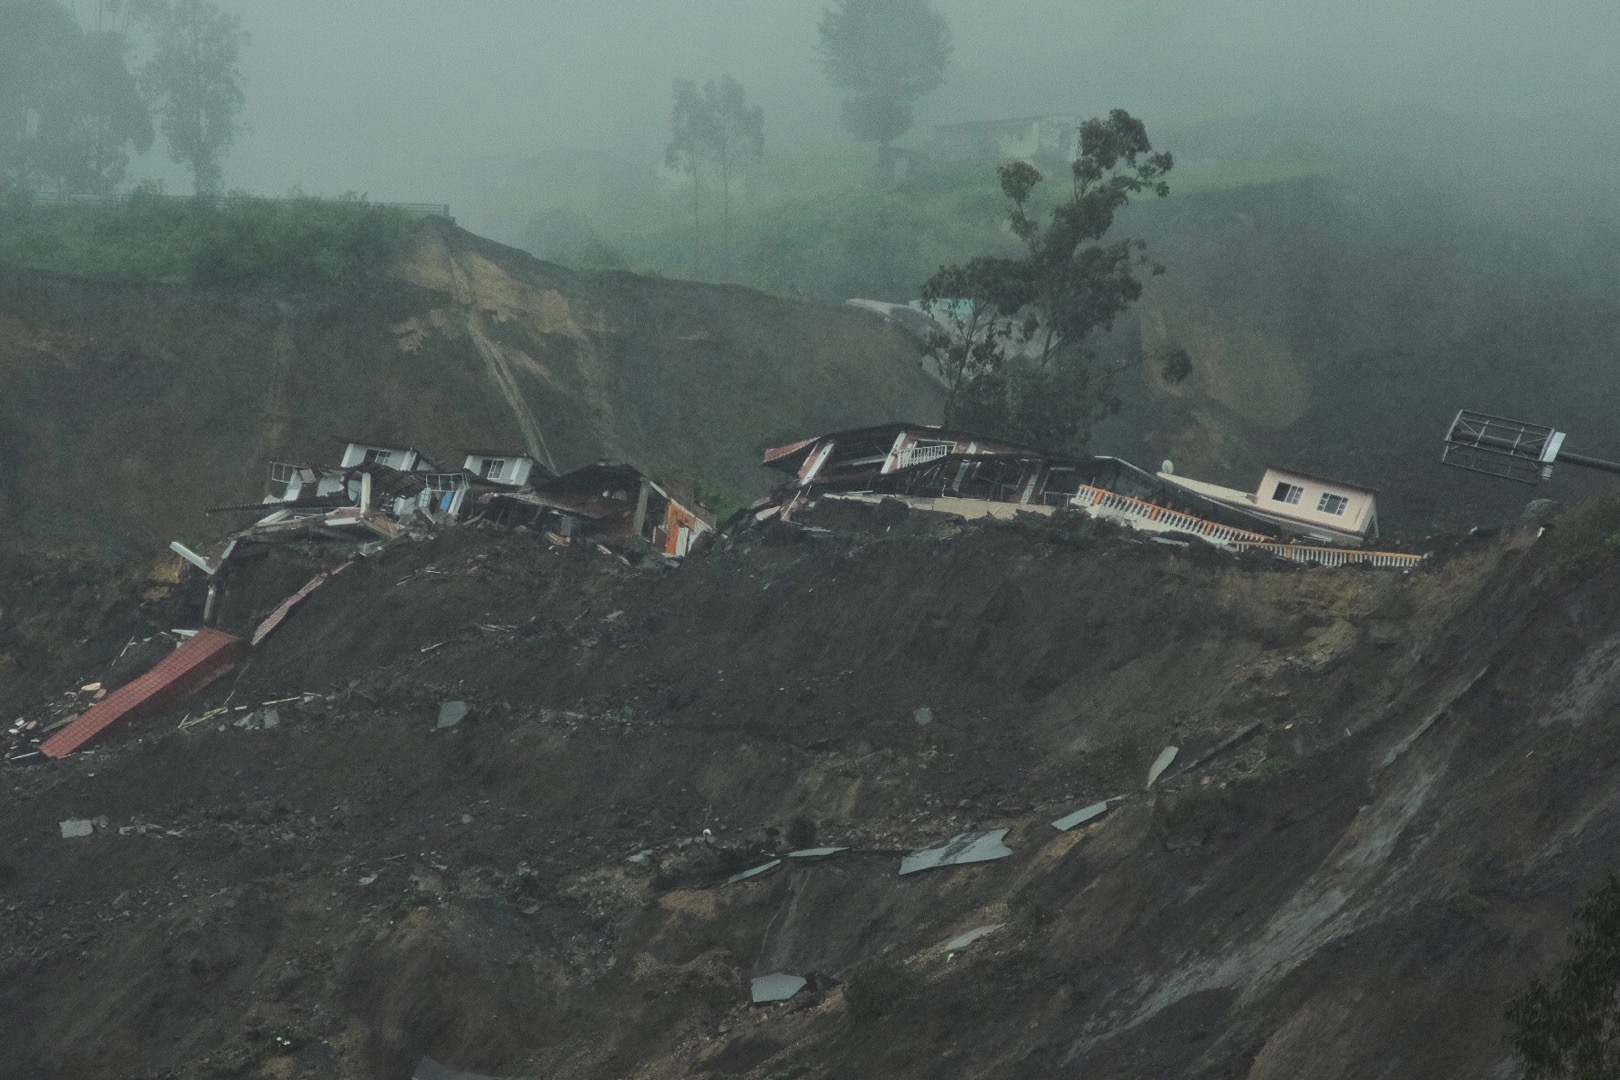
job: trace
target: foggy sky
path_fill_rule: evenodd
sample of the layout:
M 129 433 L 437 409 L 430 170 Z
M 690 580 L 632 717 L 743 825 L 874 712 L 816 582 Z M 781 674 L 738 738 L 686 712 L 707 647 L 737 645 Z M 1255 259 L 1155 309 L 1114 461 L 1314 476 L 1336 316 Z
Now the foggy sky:
M 249 129 L 224 163 L 227 186 L 274 194 L 298 186 L 312 193 L 366 192 L 376 199 L 458 201 L 468 169 L 481 161 L 583 147 L 654 161 L 667 138 L 667 107 L 672 79 L 735 73 L 765 109 L 770 140 L 813 143 L 845 138 L 836 126 L 837 102 L 812 57 L 819 0 L 226 0 L 253 37 L 244 57 Z M 1620 3 L 1568 0 L 1552 5 L 1514 0 L 1367 0 L 1327 5 L 1318 0 L 1093 0 L 939 0 L 953 28 L 956 49 L 945 86 L 918 106 L 918 131 L 933 123 L 1045 112 L 1099 113 L 1118 104 L 1145 117 L 1152 131 L 1189 123 L 1303 110 L 1322 113 L 1418 108 L 1536 125 L 1608 132 L 1620 101 Z M 152 154 L 135 173 L 167 176 L 181 190 L 178 174 Z

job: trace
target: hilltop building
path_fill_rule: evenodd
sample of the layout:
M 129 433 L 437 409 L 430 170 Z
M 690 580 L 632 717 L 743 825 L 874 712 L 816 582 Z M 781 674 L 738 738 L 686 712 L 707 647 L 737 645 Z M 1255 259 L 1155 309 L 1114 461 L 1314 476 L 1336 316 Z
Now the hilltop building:
M 1066 168 L 1078 158 L 1080 150 L 1079 132 L 1081 117 L 1065 114 L 1044 115 L 950 124 L 936 127 L 927 149 L 932 157 L 944 161 L 1003 164 L 1014 161 L 1022 161 L 1043 169 Z

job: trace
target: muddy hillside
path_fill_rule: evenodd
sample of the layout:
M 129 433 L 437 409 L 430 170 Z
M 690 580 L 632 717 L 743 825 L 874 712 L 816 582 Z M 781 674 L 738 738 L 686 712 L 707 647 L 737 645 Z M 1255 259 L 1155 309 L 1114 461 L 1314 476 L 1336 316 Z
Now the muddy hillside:
M 1316 569 L 1163 544 L 1077 521 L 966 526 L 874 509 L 727 536 L 675 569 L 479 526 L 393 547 L 334 576 L 227 678 L 166 713 L 130 723 L 61 762 L 17 762 L 0 776 L 0 1075 L 49 1080 L 236 1077 L 406 1080 L 428 1060 L 483 1076 L 601 1078 L 1053 1077 L 1427 1080 L 1506 1075 L 1502 1004 L 1560 948 L 1574 900 L 1610 867 L 1620 831 L 1616 780 L 1620 564 L 1600 541 L 1620 518 L 1606 501 L 1553 525 L 1457 541 L 1412 573 Z M 133 562 L 120 577 L 72 583 L 73 566 L 45 566 L 7 592 L 5 714 L 46 719 L 142 670 L 172 648 L 161 637 L 197 599 L 194 582 L 158 582 Z M 247 629 L 318 566 L 281 549 L 236 579 L 221 609 L 226 628 Z M 985 861 L 921 869 L 908 857 L 962 836 Z M 754 978 L 776 979 L 785 1001 L 753 1005 Z M 1106 800 L 1107 808 L 1063 831 L 1052 824 Z
M 94 280 L 0 266 L 0 531 L 62 542 L 147 544 L 214 533 L 204 508 L 259 499 L 271 460 L 335 461 L 337 435 L 419 446 L 459 467 L 466 448 L 524 450 L 564 470 L 601 458 L 630 462 L 654 475 L 694 483 L 726 499 L 758 494 L 764 481 L 755 466 L 761 449 L 813 432 L 905 417 L 937 422 L 941 392 L 919 369 L 915 344 L 872 314 L 845 307 L 790 302 L 750 290 L 609 273 L 578 275 L 436 221 L 425 223 L 414 248 L 387 276 L 317 296 Z

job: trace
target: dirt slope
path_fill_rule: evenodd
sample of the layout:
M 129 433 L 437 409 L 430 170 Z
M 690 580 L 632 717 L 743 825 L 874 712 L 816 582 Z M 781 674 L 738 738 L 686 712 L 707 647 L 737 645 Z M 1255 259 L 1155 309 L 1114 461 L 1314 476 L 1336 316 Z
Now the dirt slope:
M 257 499 L 269 459 L 330 460 L 343 434 L 415 443 L 454 460 L 465 447 L 525 447 L 565 469 L 606 456 L 742 496 L 762 488 L 758 451 L 806 432 L 903 417 L 937 419 L 938 389 L 918 370 L 914 345 L 867 312 L 779 300 L 750 290 L 612 274 L 580 276 L 438 222 L 429 222 L 411 256 L 387 279 L 323 296 L 283 297 L 175 286 L 98 282 L 0 266 L 0 529 L 63 542 L 77 535 L 145 545 L 218 529 L 200 515 L 204 507 Z
M 1613 864 L 1620 737 L 1602 719 L 1615 708 L 1620 565 L 1555 571 L 1555 533 L 1469 540 L 1417 574 L 1307 571 L 1045 524 L 962 529 L 875 513 L 836 522 L 840 535 L 752 534 L 673 570 L 633 569 L 588 550 L 552 551 L 532 536 L 471 530 L 384 553 L 318 591 L 236 679 L 67 763 L 0 773 L 0 1077 L 407 1077 L 423 1054 L 481 1073 L 536 1076 L 1303 1078 L 1504 1076 L 1501 1004 L 1558 946 L 1574 898 Z M 875 954 L 913 971 L 920 990 L 893 1015 L 859 1026 L 845 1013 L 843 980 Z M 898 856 L 970 828 L 1009 828 L 1010 859 L 898 878 Z M 226 619 L 245 626 L 310 569 L 274 555 L 228 599 Z M 785 1006 L 747 1006 L 748 978 L 777 970 L 810 976 L 810 988 Z M 852 849 L 727 886 L 726 876 L 793 845 Z M 1100 821 L 1063 835 L 1047 822 L 1088 802 L 1128 796 Z M 257 706 L 176 731 L 186 714 L 284 699 L 269 730 Z M 1167 743 L 1181 755 L 1155 791 L 1141 790 L 1146 767 Z M 941 944 L 976 926 L 1006 925 L 952 958 Z M 440 701 L 471 704 L 459 727 L 434 730 Z M 105 817 L 92 837 L 61 839 L 60 820 Z M 62 644 L 89 678 L 94 647 Z

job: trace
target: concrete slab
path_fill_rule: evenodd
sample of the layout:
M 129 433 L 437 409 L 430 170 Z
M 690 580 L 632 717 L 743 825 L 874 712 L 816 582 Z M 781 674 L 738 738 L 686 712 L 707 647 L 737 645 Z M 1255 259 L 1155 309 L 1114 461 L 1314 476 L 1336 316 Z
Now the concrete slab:
M 77 838 L 91 836 L 94 830 L 94 822 L 89 819 L 71 819 L 60 822 L 59 826 L 62 838 Z
M 753 1003 L 758 1004 L 787 1000 L 799 992 L 807 983 L 807 979 L 782 972 L 754 978 L 751 982 L 751 998 Z
M 457 725 L 465 718 L 469 711 L 467 703 L 463 701 L 446 701 L 441 704 L 437 724 L 438 729 L 450 728 Z

